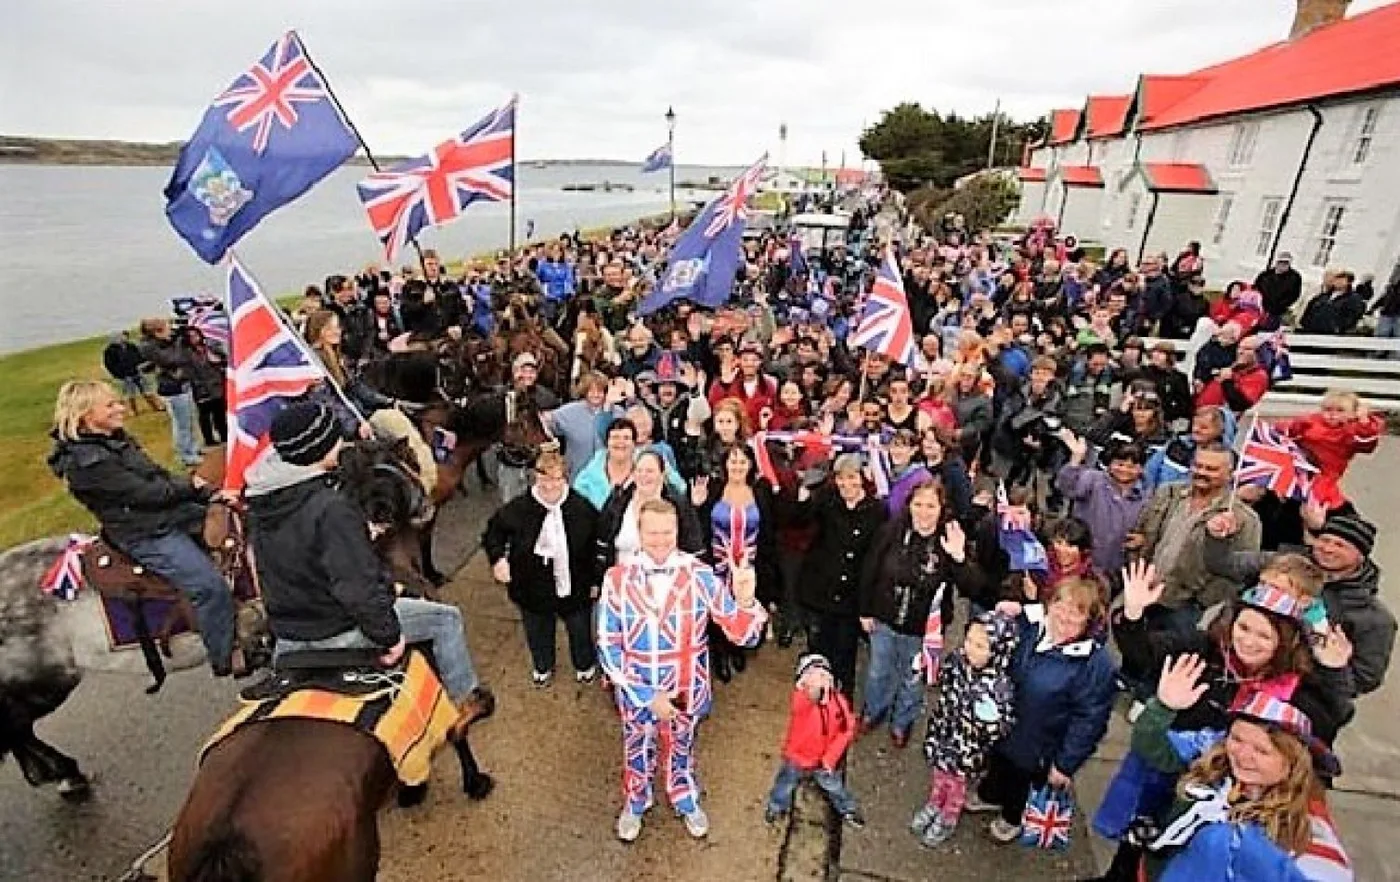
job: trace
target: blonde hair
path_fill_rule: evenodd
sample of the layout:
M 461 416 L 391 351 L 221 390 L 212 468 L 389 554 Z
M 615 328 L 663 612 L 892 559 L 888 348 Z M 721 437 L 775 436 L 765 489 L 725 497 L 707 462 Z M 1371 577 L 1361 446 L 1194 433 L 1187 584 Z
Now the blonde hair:
M 84 417 L 106 397 L 117 397 L 110 384 L 100 380 L 74 380 L 66 382 L 60 389 L 54 407 L 53 427 L 59 439 L 69 441 L 76 440 L 82 431 Z
M 551 449 L 542 451 L 536 459 L 534 469 L 536 473 L 552 473 L 557 472 L 567 477 L 568 471 L 565 457 L 560 452 Z
M 1325 577 L 1322 571 L 1310 558 L 1298 553 L 1282 553 L 1271 557 L 1260 572 L 1260 579 L 1266 581 L 1265 576 L 1272 575 L 1286 579 L 1289 584 L 1276 586 L 1304 599 L 1314 599 L 1320 594 Z
M 1230 821 L 1236 823 L 1252 823 L 1262 827 L 1276 844 L 1293 854 L 1300 854 L 1306 850 L 1312 839 L 1310 804 L 1324 800 L 1323 788 L 1314 771 L 1309 751 L 1295 736 L 1273 727 L 1263 726 L 1268 733 L 1272 744 L 1284 757 L 1286 765 L 1285 777 L 1282 781 L 1268 788 L 1257 798 L 1249 799 L 1236 782 L 1228 795 Z M 1184 796 L 1188 787 L 1195 785 L 1214 787 L 1231 775 L 1227 746 L 1228 739 L 1216 745 L 1195 762 L 1181 778 L 1177 791 Z
M 1349 390 L 1333 388 L 1326 391 L 1321 399 L 1321 405 L 1335 405 L 1343 407 L 1350 413 L 1354 413 L 1359 409 L 1360 399 L 1358 394 Z

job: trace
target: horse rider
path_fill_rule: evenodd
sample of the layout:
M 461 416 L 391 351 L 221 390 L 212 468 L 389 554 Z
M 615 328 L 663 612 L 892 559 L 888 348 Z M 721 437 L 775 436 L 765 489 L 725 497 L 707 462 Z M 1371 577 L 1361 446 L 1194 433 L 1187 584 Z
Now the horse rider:
M 326 405 L 304 400 L 287 406 L 274 417 L 270 430 L 272 450 L 248 472 L 249 533 L 277 655 L 308 650 L 379 649 L 381 665 L 398 664 L 408 643 L 431 642 L 439 676 L 455 707 L 465 708 L 454 729 L 462 728 L 475 715 L 466 710 L 480 686 L 466 643 L 461 612 L 454 606 L 411 597 L 398 597 L 375 553 L 365 516 L 335 487 L 335 471 L 344 442 L 335 416 Z
M 218 489 L 197 476 L 177 477 L 153 461 L 124 429 L 126 407 L 110 386 L 103 381 L 79 380 L 64 383 L 57 397 L 52 435 L 56 443 L 47 461 L 53 473 L 65 482 L 70 493 L 99 520 L 105 539 L 137 563 L 187 595 L 195 610 L 200 634 L 214 675 L 247 674 L 241 657 L 235 670 L 235 608 L 231 590 L 195 536 L 200 534 L 209 501 L 223 496 Z
M 498 455 L 498 480 L 502 505 L 527 492 L 531 486 L 533 464 L 540 444 L 549 439 L 539 415 L 559 407 L 558 398 L 551 390 L 537 384 L 539 359 L 530 351 L 517 354 L 512 363 L 512 385 L 501 397 L 503 411 L 502 419 L 506 427 Z

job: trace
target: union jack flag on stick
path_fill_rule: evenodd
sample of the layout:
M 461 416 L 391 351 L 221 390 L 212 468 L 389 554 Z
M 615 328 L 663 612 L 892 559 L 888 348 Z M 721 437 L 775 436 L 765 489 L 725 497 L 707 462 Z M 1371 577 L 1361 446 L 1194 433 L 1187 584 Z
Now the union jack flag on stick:
M 514 136 L 517 98 L 513 98 L 456 136 L 437 145 L 432 151 L 387 170 L 377 171 L 359 183 L 357 189 L 374 231 L 385 245 L 387 261 L 396 261 L 403 249 L 424 227 L 444 225 L 459 218 L 469 205 L 477 201 L 505 201 L 514 199 Z
M 235 255 L 229 254 L 228 301 L 233 314 L 227 388 L 228 424 L 230 428 L 225 489 L 235 494 L 244 490 L 247 470 L 267 454 L 270 447 L 268 435 L 274 416 L 292 399 L 300 397 L 319 381 L 334 384 L 323 368 L 283 320 L 276 306 L 269 300 Z
M 1294 441 L 1278 432 L 1271 424 L 1260 422 L 1255 416 L 1241 452 L 1239 465 L 1234 476 L 1235 486 L 1244 485 L 1262 486 L 1284 500 L 1303 500 L 1308 497 L 1314 475 L 1318 474 L 1318 469 Z
M 916 350 L 911 315 L 899 268 L 892 248 L 887 250 L 871 291 L 865 301 L 860 322 L 847 340 L 850 346 L 866 348 L 907 366 L 913 366 Z

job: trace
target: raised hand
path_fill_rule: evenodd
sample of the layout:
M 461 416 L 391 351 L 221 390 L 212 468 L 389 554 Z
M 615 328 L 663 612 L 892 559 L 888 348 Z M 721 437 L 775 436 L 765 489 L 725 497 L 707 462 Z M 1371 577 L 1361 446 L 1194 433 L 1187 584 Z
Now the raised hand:
M 1328 512 L 1325 505 L 1310 496 L 1302 507 L 1301 513 L 1303 522 L 1308 531 L 1315 532 L 1320 531 L 1325 524 Z
M 1336 670 L 1344 669 L 1348 666 L 1353 654 L 1354 647 L 1340 626 L 1333 624 L 1312 647 L 1313 656 L 1318 663 L 1324 667 Z
M 940 543 L 943 549 L 955 563 L 963 563 L 966 559 L 966 534 L 960 523 L 955 520 L 950 520 L 945 527 L 944 533 Z
M 1135 560 L 1122 570 L 1124 586 L 1124 617 L 1130 621 L 1136 621 L 1140 619 L 1147 608 L 1159 602 L 1166 585 L 1158 580 L 1155 566 L 1142 560 Z
M 1208 684 L 1199 682 L 1206 669 L 1205 661 L 1195 654 L 1179 656 L 1165 660 L 1157 689 L 1157 699 L 1170 710 L 1183 711 L 1195 705 L 1208 689 Z
M 699 476 L 692 480 L 690 487 L 690 496 L 692 504 L 696 506 L 703 506 L 708 499 L 709 495 L 709 482 L 710 480 L 708 476 Z

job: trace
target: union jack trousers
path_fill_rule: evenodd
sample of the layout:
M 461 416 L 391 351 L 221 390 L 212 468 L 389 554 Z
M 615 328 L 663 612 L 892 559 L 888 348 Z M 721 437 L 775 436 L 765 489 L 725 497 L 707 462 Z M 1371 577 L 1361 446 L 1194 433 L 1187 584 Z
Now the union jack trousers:
M 659 752 L 665 763 L 665 784 L 669 801 L 679 812 L 688 813 L 696 807 L 697 792 L 691 758 L 696 726 L 708 713 L 712 705 L 706 625 L 713 620 L 737 646 L 754 646 L 759 640 L 768 617 L 759 603 L 747 609 L 740 608 L 731 591 L 717 579 L 712 569 L 689 554 L 675 552 L 660 566 L 640 554 L 628 563 L 612 567 L 605 576 L 599 601 L 598 646 L 601 664 L 614 687 L 622 719 L 625 754 L 623 788 L 629 806 L 638 814 L 649 807 Z M 649 705 L 658 691 L 668 694 L 679 712 L 670 723 L 657 720 Z M 665 588 L 659 603 L 649 580 L 664 580 Z

